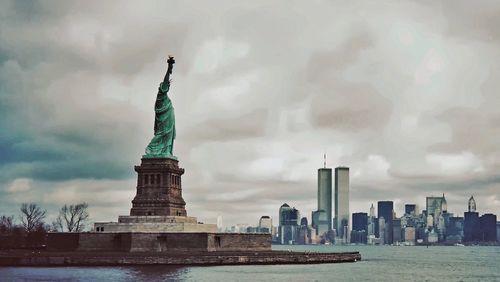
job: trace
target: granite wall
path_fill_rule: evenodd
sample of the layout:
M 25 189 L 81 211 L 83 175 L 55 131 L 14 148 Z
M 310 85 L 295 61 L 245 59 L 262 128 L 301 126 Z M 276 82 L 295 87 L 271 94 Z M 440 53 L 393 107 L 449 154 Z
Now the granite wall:
M 271 234 L 242 234 L 220 233 L 180 233 L 173 232 L 163 233 L 144 233 L 140 232 L 118 233 L 94 232 L 88 232 L 86 233 L 49 233 L 47 246 L 48 250 L 59 251 L 72 251 L 131 252 L 177 252 L 200 251 L 204 252 L 223 251 L 267 251 L 271 250 Z
M 348 253 L 333 253 L 289 252 L 272 251 L 266 252 L 205 252 L 201 253 L 193 252 L 182 254 L 154 253 L 110 253 L 102 252 L 98 253 L 78 252 L 51 252 L 33 253 L 30 251 L 25 253 L 14 253 L 2 254 L 0 251 L 0 266 L 106 266 L 129 265 L 227 265 L 264 264 L 303 264 L 332 263 L 353 262 L 361 260 L 361 256 L 358 252 Z
M 207 241 L 208 245 L 208 251 L 240 251 L 243 247 L 245 251 L 246 250 L 259 251 L 264 251 L 271 250 L 271 246 L 272 240 L 270 234 L 246 234 L 220 233 L 212 233 L 208 235 Z
M 68 251 L 74 251 L 78 248 L 79 238 L 80 233 L 49 233 L 47 239 L 47 250 Z

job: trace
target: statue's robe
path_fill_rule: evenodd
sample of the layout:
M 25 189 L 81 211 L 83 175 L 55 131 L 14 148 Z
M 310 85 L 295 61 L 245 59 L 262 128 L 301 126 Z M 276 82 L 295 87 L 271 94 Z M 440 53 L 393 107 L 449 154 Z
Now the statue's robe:
M 163 157 L 175 159 L 177 158 L 173 154 L 173 145 L 175 137 L 176 137 L 174 109 L 171 101 L 167 94 L 170 84 L 163 81 L 160 85 L 155 105 L 155 113 L 154 136 L 149 144 L 146 148 L 146 153 L 145 157 L 153 158 L 154 157 Z

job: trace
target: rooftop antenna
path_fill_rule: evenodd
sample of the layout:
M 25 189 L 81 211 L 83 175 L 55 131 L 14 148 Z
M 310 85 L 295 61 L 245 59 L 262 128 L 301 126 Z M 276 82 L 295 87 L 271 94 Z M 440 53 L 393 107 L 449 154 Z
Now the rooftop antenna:
M 326 151 L 324 154 L 324 168 L 326 168 L 326 157 L 327 159 L 326 155 Z

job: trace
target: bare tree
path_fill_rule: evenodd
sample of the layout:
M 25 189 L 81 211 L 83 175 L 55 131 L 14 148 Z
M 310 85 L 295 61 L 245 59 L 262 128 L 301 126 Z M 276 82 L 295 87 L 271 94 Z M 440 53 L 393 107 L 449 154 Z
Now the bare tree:
M 44 210 L 35 203 L 26 204 L 28 203 L 23 203 L 20 208 L 21 212 L 21 222 L 24 228 L 28 233 L 33 231 L 40 227 L 40 226 L 44 224 L 43 220 L 46 215 L 46 210 Z
M 0 217 L 0 233 L 5 232 L 11 232 L 14 228 L 14 216 L 6 216 L 4 215 Z
M 84 202 L 74 205 L 69 205 L 65 204 L 60 210 L 59 215 L 56 220 L 53 224 L 58 230 L 62 231 L 66 230 L 69 232 L 78 232 L 82 231 L 85 227 L 89 216 L 87 209 L 88 209 L 88 204 Z

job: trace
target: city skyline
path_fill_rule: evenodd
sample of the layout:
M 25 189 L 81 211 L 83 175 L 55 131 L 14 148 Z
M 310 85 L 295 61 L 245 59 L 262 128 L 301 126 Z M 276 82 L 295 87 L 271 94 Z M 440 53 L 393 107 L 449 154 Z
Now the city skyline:
M 383 217 L 391 212 L 397 217 L 401 217 L 408 214 L 408 210 L 415 212 L 418 215 L 423 212 L 434 215 L 436 207 L 432 207 L 432 212 L 429 212 L 425 204 L 423 205 L 416 204 L 413 202 L 404 202 L 401 207 L 397 208 L 395 202 L 388 198 L 384 199 L 379 199 L 369 202 L 370 206 L 366 209 L 354 210 L 349 210 L 349 221 L 354 213 L 364 213 L 371 217 L 372 211 L 375 217 Z M 444 210 L 453 215 L 459 217 L 463 217 L 464 213 L 471 210 L 471 198 L 474 203 L 472 211 L 476 212 L 476 203 L 473 195 L 467 197 L 467 200 L 463 207 L 463 210 L 459 211 L 451 211 L 446 208 Z M 311 223 L 315 221 L 312 218 L 317 209 L 310 212 L 312 213 L 304 212 L 301 207 L 291 204 L 291 202 L 285 200 L 282 205 L 296 209 L 300 212 L 300 218 L 304 217 L 308 219 Z M 246 227 L 258 226 L 253 222 L 240 222 L 235 225 L 223 225 L 227 229 L 236 226 L 248 226 Z M 437 197 L 433 195 L 429 196 L 425 196 L 423 202 L 428 203 L 429 199 L 444 198 L 445 194 L 443 192 L 442 196 Z M 485 210 L 479 210 L 479 214 L 493 214 L 498 215 L 493 212 Z M 318 169 L 318 178 L 320 175 L 320 171 L 326 169 L 332 170 L 326 166 Z M 264 217 L 276 218 L 276 221 L 279 217 L 279 211 L 277 216 L 261 215 Z M 382 213 L 378 211 L 381 210 L 380 205 L 385 206 L 384 205 L 389 204 Z M 335 230 L 335 216 L 332 216 L 332 226 Z M 334 197 L 332 194 L 332 204 L 334 207 Z M 278 227 L 279 225 L 279 221 L 273 226 Z M 320 188 L 319 181 L 318 183 L 318 193 Z M 318 204 L 320 203 L 319 198 L 319 192 L 318 195 Z M 444 206 L 447 207 L 446 200 Z M 438 214 L 443 211 L 439 210 Z M 401 209 L 401 213 L 397 211 Z M 345 167 L 337 167 L 340 168 L 347 168 Z M 438 203 L 441 207 L 441 202 Z M 323 233 L 319 232 L 318 235 Z M 350 222 L 352 228 L 352 222 Z
M 152 110 L 155 92 L 168 54 L 176 55 L 176 77 L 170 93 L 177 115 L 176 154 L 188 173 L 183 180 L 183 191 L 187 209 L 204 222 L 215 223 L 219 214 L 227 225 L 242 223 L 256 224 L 262 214 L 277 218 L 277 207 L 286 202 L 308 216 L 317 208 L 317 168 L 323 167 L 323 153 L 328 153 L 328 166 L 350 166 L 350 211 L 368 211 L 371 203 L 380 200 L 393 200 L 397 214 L 401 214 L 406 202 L 425 206 L 425 197 L 445 193 L 449 211 L 459 213 L 470 195 L 474 195 L 480 212 L 500 213 L 500 158 L 498 116 L 500 67 L 492 58 L 500 57 L 498 5 L 486 3 L 477 6 L 399 1 L 389 7 L 368 1 L 356 3 L 296 3 L 292 9 L 288 2 L 234 3 L 230 1 L 199 3 L 195 9 L 184 3 L 72 3 L 2 1 L 0 8 L 2 42 L 0 51 L 0 214 L 16 214 L 22 202 L 38 202 L 53 219 L 62 205 L 87 201 L 92 221 L 111 221 L 118 214 L 128 214 L 136 183 L 133 166 L 139 164 L 153 124 Z
M 279 210 L 279 223 L 276 229 L 265 233 L 271 233 L 276 244 L 287 245 L 333 244 L 338 245 L 350 244 L 389 245 L 404 245 L 408 246 L 433 244 L 462 246 L 473 244 L 496 245 L 500 242 L 500 221 L 497 221 L 497 215 L 492 213 L 478 213 L 477 204 L 473 196 L 469 198 L 466 211 L 462 214 L 449 212 L 444 192 L 441 197 L 427 196 L 425 209 L 420 210 L 416 204 L 405 204 L 405 214 L 396 214 L 393 201 L 385 200 L 377 201 L 377 215 L 376 217 L 373 202 L 370 207 L 370 212 L 349 211 L 349 180 L 348 167 L 336 167 L 335 172 L 335 217 L 325 221 L 325 207 L 330 205 L 325 197 L 325 188 L 331 186 L 327 180 L 331 178 L 331 169 L 327 169 L 325 164 L 324 168 L 318 169 L 318 210 L 312 213 L 312 224 L 308 225 L 308 218 L 299 216 L 301 211 L 284 203 Z M 244 229 L 231 227 L 228 232 L 240 232 L 247 233 L 264 232 L 258 227 L 249 227 Z M 329 228 L 329 223 L 333 219 L 334 229 Z

